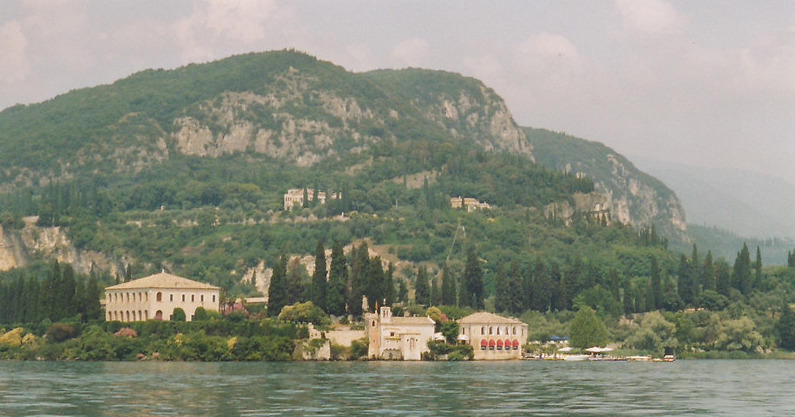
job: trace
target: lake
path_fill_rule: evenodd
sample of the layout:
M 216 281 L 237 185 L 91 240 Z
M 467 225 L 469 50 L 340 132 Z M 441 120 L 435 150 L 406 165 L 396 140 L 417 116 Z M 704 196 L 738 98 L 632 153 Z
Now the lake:
M 553 362 L 523 361 L 494 363 L 474 362 L 447 362 L 215 363 L 144 362 L 0 362 L 0 416 L 180 416 L 361 415 L 375 413 L 382 415 L 504 415 L 579 415 L 583 416 L 648 415 L 669 415 L 772 416 L 795 415 L 795 360 L 681 360 L 671 363 L 590 362 Z

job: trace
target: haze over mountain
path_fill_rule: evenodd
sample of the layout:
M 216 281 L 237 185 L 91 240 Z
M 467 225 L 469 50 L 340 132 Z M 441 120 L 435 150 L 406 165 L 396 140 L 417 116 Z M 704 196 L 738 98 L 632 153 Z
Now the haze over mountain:
M 689 223 L 715 227 L 734 232 L 742 236 L 756 238 L 795 238 L 795 218 L 792 214 L 795 209 L 795 186 L 777 177 L 737 169 L 700 167 L 683 164 L 675 164 L 634 156 L 633 160 L 646 171 L 663 181 L 677 193 L 687 214 Z

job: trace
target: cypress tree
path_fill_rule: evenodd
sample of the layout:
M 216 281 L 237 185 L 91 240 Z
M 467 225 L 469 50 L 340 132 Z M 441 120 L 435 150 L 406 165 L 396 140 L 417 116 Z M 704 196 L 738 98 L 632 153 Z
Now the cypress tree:
M 442 269 L 442 304 L 452 306 L 456 305 L 456 281 L 451 272 L 447 263 L 445 262 Z
M 756 261 L 754 265 L 755 274 L 751 288 L 758 288 L 762 283 L 762 258 L 761 251 L 759 246 L 757 246 Z
M 693 305 L 694 301 L 693 294 L 693 288 L 692 275 L 690 272 L 690 266 L 686 257 L 683 253 L 680 257 L 678 284 L 678 291 L 680 299 L 687 305 Z
M 500 263 L 497 268 L 495 279 L 495 311 L 502 312 L 508 311 L 511 303 L 511 297 L 509 284 L 507 275 L 506 274 L 502 263 Z
M 431 283 L 430 290 L 430 300 L 431 304 L 436 306 L 441 305 L 441 291 L 439 281 L 435 276 L 431 276 L 430 279 Z
M 724 262 L 719 261 L 716 268 L 717 272 L 716 286 L 716 290 L 719 294 L 729 297 L 730 288 L 732 288 L 731 278 L 730 276 L 729 265 Z
M 630 279 L 628 276 L 625 280 L 624 286 L 623 297 L 622 301 L 623 301 L 624 314 L 628 315 L 635 311 L 634 306 L 634 296 Z
M 420 266 L 416 279 L 415 284 L 415 303 L 422 305 L 428 305 L 430 302 L 430 290 L 428 282 L 427 270 L 424 266 Z
M 85 308 L 84 316 L 87 321 L 100 320 L 102 313 L 100 302 L 100 298 L 102 297 L 102 291 L 97 276 L 92 272 L 86 285 Z
M 348 270 L 346 260 L 343 251 L 343 245 L 335 239 L 332 245 L 331 262 L 329 274 L 327 297 L 327 301 L 328 313 L 333 315 L 340 316 L 345 313 L 346 287 L 348 279 Z
M 541 312 L 545 312 L 549 310 L 551 295 L 551 285 L 547 271 L 546 266 L 540 258 L 537 258 L 533 269 L 534 273 L 532 308 Z
M 380 257 L 369 258 L 365 273 L 365 290 L 364 294 L 367 296 L 368 304 L 370 311 L 376 311 L 376 305 L 380 306 L 384 304 L 384 274 Z
M 287 270 L 287 255 L 282 253 L 279 261 L 277 265 L 273 270 L 273 274 L 271 278 L 268 294 L 268 307 L 267 312 L 269 317 L 277 317 L 280 313 L 282 309 L 287 303 L 287 297 L 288 299 L 286 278 Z
M 328 312 L 327 295 L 327 278 L 325 250 L 322 240 L 319 240 L 316 247 L 315 260 L 315 268 L 312 277 L 312 283 L 310 293 L 310 298 L 314 305 Z
M 369 250 L 366 242 L 362 242 L 358 249 L 354 248 L 352 251 L 353 259 L 349 277 L 349 286 L 348 309 L 349 313 L 356 317 L 361 316 L 362 312 L 362 300 L 365 290 L 365 276 L 369 263 Z
M 384 300 L 385 305 L 393 305 L 396 301 L 396 293 L 394 281 L 394 265 L 390 262 L 384 278 L 383 284 L 383 288 Z
M 474 248 L 470 246 L 468 250 L 467 259 L 465 266 L 462 289 L 462 296 L 461 305 L 468 306 L 477 309 L 483 309 L 484 290 L 483 275 L 479 260 L 475 254 Z
M 651 255 L 651 291 L 652 295 L 651 299 L 653 300 L 652 305 L 647 306 L 654 310 L 662 308 L 663 300 L 663 289 L 661 280 L 659 264 L 655 255 Z
M 692 302 L 695 307 L 698 304 L 700 296 L 700 288 L 702 275 L 701 268 L 701 263 L 695 242 L 693 245 L 693 251 L 691 259 L 689 263 L 689 270 L 690 276 L 689 280 Z
M 511 261 L 508 274 L 509 301 L 508 306 L 508 311 L 517 314 L 523 312 L 522 293 L 522 275 L 519 267 L 517 261 Z M 552 264 L 556 267 L 557 267 L 557 264 Z M 559 269 L 558 274 L 559 276 Z
M 795 350 L 795 313 L 785 301 L 782 307 L 782 312 L 779 319 L 775 325 L 775 329 L 778 335 L 779 346 L 789 350 Z
M 743 295 L 749 295 L 751 288 L 751 275 L 750 254 L 747 246 L 744 242 L 743 248 L 737 255 L 734 266 L 733 279 L 732 279 L 734 288 L 738 289 Z
M 716 284 L 715 269 L 713 263 L 711 251 L 709 251 L 705 257 L 704 264 L 701 271 L 701 284 L 704 291 L 716 291 Z

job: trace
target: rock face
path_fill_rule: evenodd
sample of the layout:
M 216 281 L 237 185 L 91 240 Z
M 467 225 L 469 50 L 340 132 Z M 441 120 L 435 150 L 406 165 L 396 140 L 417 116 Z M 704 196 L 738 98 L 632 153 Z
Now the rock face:
M 55 259 L 62 263 L 70 263 L 77 272 L 85 274 L 89 273 L 92 266 L 98 270 L 109 271 L 112 275 L 118 273 L 123 276 L 124 271 L 123 262 L 110 258 L 105 254 L 93 251 L 77 250 L 60 227 L 40 227 L 35 225 L 37 217 L 25 218 L 25 227 L 20 230 L 4 230 L 0 225 L 0 270 L 4 271 L 26 265 L 33 255 L 42 255 L 50 259 Z
M 662 182 L 639 170 L 628 160 L 613 150 L 597 142 L 592 142 L 563 134 L 540 129 L 524 128 L 526 134 L 535 147 L 535 155 L 538 162 L 550 168 L 590 177 L 594 182 L 596 191 L 606 197 L 605 203 L 612 219 L 638 226 L 656 225 L 658 229 L 684 238 L 686 230 L 685 214 L 680 201 L 672 190 L 665 186 Z

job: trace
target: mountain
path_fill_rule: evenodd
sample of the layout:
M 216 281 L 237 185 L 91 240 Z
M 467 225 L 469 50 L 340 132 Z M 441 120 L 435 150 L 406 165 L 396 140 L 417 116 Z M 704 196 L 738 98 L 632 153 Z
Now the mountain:
M 638 157 L 634 159 L 648 171 L 676 190 L 688 215 L 689 223 L 727 230 L 746 237 L 759 238 L 777 237 L 782 238 L 795 238 L 795 219 L 791 214 L 795 208 L 795 186 L 781 179 L 772 176 L 735 169 L 707 168 L 657 161 L 652 159 Z
M 108 85 L 72 91 L 42 103 L 8 108 L 0 114 L 0 224 L 10 260 L 1 265 L 34 263 L 53 256 L 77 263 L 82 273 L 95 267 L 136 275 L 166 269 L 217 284 L 240 294 L 253 292 L 246 277 L 259 276 L 284 253 L 312 254 L 318 241 L 353 244 L 367 238 L 382 251 L 409 263 L 459 261 L 467 246 L 476 246 L 491 268 L 507 259 L 527 260 L 539 257 L 568 266 L 587 256 L 623 270 L 629 258 L 639 276 L 647 275 L 648 252 L 655 252 L 662 263 L 670 260 L 659 235 L 639 233 L 636 227 L 656 225 L 660 234 L 683 233 L 684 217 L 675 195 L 658 181 L 635 169 L 629 161 L 602 145 L 546 131 L 518 127 L 502 99 L 478 80 L 443 71 L 411 69 L 353 73 L 335 65 L 291 50 L 237 56 L 210 63 L 169 70 L 146 70 Z M 283 194 L 290 188 L 305 188 L 339 197 L 283 211 Z M 471 214 L 450 208 L 450 197 L 472 198 L 492 208 Z M 558 212 L 550 216 L 549 207 L 567 207 L 564 222 Z M 621 221 L 603 225 L 605 210 Z M 48 246 L 41 236 L 58 236 L 58 243 Z M 403 277 L 410 277 L 411 265 L 397 271 Z
M 350 152 L 356 152 L 382 141 L 421 137 L 438 143 L 446 140 L 473 141 L 485 149 L 512 151 L 533 157 L 523 133 L 516 125 L 501 98 L 477 80 L 439 71 L 409 70 L 354 74 L 332 64 L 292 50 L 236 56 L 207 64 L 191 65 L 173 70 L 147 70 L 111 84 L 73 91 L 39 104 L 12 107 L 0 113 L 0 184 L 6 189 L 22 185 L 35 185 L 40 179 L 65 178 L 99 172 L 136 172 L 170 158 L 174 153 L 217 157 L 224 154 L 247 153 L 256 158 L 274 158 L 306 166 Z M 419 90 L 404 89 L 406 83 L 418 86 Z M 423 89 L 422 85 L 434 85 L 436 89 Z
M 626 158 L 603 144 L 543 129 L 537 129 L 526 127 L 524 131 L 535 150 L 536 161 L 547 167 L 590 177 L 594 180 L 596 191 L 607 196 L 612 215 L 622 222 L 648 226 L 653 225 L 670 234 L 683 237 L 687 229 L 684 210 L 676 194 L 662 182 L 640 170 Z

